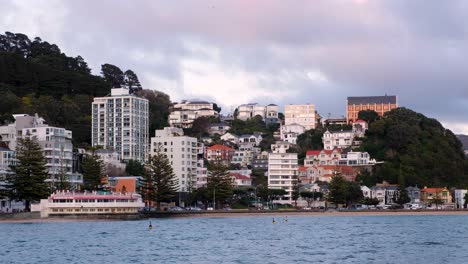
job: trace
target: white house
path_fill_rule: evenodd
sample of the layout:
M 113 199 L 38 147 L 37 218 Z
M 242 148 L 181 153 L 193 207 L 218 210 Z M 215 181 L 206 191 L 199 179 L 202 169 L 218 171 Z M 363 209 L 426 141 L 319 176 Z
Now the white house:
M 198 100 L 184 100 L 179 103 L 175 103 L 171 112 L 168 119 L 170 126 L 174 127 L 185 128 L 190 128 L 194 120 L 200 117 L 218 116 L 218 112 L 214 108 L 214 103 Z
M 305 127 L 299 124 L 295 124 L 285 125 L 281 126 L 280 131 L 280 140 L 288 142 L 292 144 L 296 144 L 297 140 L 297 137 L 302 134 L 306 131 Z
M 216 135 L 214 134 L 223 135 L 231 128 L 230 125 L 229 125 L 225 123 L 214 123 L 210 125 L 208 132 L 211 135 Z
M 263 139 L 262 135 L 259 133 L 256 133 L 252 134 L 246 134 L 239 136 L 238 144 L 242 145 L 245 144 L 256 146 L 258 146 L 261 142 Z
M 229 133 L 226 133 L 220 137 L 221 139 L 221 140 L 230 142 L 234 144 L 239 144 L 239 136 L 236 135 L 232 133 L 227 132 Z
M 465 195 L 467 194 L 468 190 L 464 189 L 456 189 L 454 192 L 454 196 L 456 208 L 466 208 L 465 203 Z
M 315 129 L 317 125 L 318 116 L 315 110 L 315 106 L 312 104 L 305 104 L 301 105 L 285 105 L 285 113 L 284 111 L 285 119 L 285 125 L 289 125 L 296 124 L 302 125 L 306 130 Z
M 247 104 L 243 104 L 237 107 L 237 119 L 244 120 L 244 121 L 248 119 L 252 118 L 256 116 L 261 116 L 264 121 L 268 124 L 273 123 L 278 123 L 279 106 L 274 104 L 270 104 L 266 106 L 259 105 L 256 103 L 251 103 Z
M 326 150 L 331 150 L 335 148 L 347 148 L 352 146 L 355 134 L 352 130 L 333 131 L 329 131 L 327 130 L 323 135 L 322 141 L 323 141 L 325 151 Z

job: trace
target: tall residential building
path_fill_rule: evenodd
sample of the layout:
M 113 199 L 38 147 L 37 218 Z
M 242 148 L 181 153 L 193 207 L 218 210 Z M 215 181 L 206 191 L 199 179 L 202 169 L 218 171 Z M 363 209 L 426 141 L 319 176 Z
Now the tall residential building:
M 358 119 L 358 115 L 360 111 L 365 110 L 372 110 L 376 112 L 381 116 L 382 116 L 387 112 L 398 107 L 397 98 L 396 96 L 390 96 L 384 95 L 386 96 L 378 96 L 356 97 L 347 97 L 347 120 L 348 124 L 352 123 Z
M 13 150 L 16 149 L 18 139 L 28 137 L 35 138 L 38 142 L 43 150 L 46 161 L 46 166 L 48 170 L 49 178 L 45 181 L 52 183 L 59 181 L 62 176 L 74 187 L 82 183 L 82 176 L 72 172 L 73 157 L 72 132 L 63 128 L 50 126 L 46 124 L 44 119 L 39 117 L 38 115 L 32 116 L 25 114 L 14 115 L 15 123 L 0 127 L 0 134 L 4 142 L 8 144 L 9 149 Z
M 149 123 L 148 112 L 148 100 L 129 94 L 129 90 L 125 88 L 113 88 L 110 96 L 94 98 L 92 106 L 92 145 L 96 146 L 100 145 L 107 149 L 111 149 L 119 153 L 122 160 L 126 161 L 130 160 L 145 161 L 147 157 L 148 152 L 147 148 L 148 144 Z
M 304 104 L 302 105 L 285 105 L 285 125 L 287 126 L 295 124 L 302 125 L 306 130 L 315 129 L 317 125 L 318 120 L 318 116 L 316 112 L 314 104 Z
M 298 171 L 298 157 L 297 153 L 286 153 L 285 149 L 281 149 L 275 153 L 270 153 L 268 159 L 268 188 L 273 189 L 284 189 L 288 194 L 282 197 L 278 201 L 274 201 L 275 203 L 290 204 L 293 202 L 292 199 L 293 187 L 297 181 Z
M 175 103 L 170 114 L 168 118 L 169 125 L 173 127 L 186 128 L 190 128 L 195 119 L 202 117 L 218 116 L 218 112 L 214 108 L 214 103 L 204 101 L 196 100 L 184 100 L 179 103 Z
M 196 138 L 185 136 L 181 128 L 166 127 L 162 130 L 156 130 L 155 137 L 151 137 L 151 155 L 154 155 L 158 150 L 165 154 L 169 160 L 177 179 L 178 185 L 178 191 L 182 192 L 186 192 L 190 190 L 190 188 L 196 188 L 197 179 L 198 155 L 202 153 L 203 145 L 198 142 Z

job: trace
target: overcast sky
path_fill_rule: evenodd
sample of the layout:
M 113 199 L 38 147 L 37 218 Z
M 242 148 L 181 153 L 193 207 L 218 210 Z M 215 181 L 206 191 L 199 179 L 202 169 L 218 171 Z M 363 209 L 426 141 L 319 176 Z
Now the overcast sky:
M 149 0 L 115 1 L 83 0 L 77 1 L 3 0 L 0 10 L 0 31 L 19 32 L 57 44 L 69 56 L 81 55 L 89 64 L 95 74 L 99 74 L 101 64 L 110 63 L 119 66 L 122 70 L 131 69 L 137 73 L 144 87 L 167 92 L 173 101 L 195 98 L 215 101 L 222 106 L 224 112 L 239 104 L 252 102 L 284 104 L 295 103 L 314 103 L 322 116 L 338 117 L 345 115 L 346 96 L 385 95 L 397 95 L 400 105 L 438 119 L 456 133 L 468 133 L 468 1 L 391 0 L 385 1 L 348 0 L 334 1 L 233 0 L 161 1 Z

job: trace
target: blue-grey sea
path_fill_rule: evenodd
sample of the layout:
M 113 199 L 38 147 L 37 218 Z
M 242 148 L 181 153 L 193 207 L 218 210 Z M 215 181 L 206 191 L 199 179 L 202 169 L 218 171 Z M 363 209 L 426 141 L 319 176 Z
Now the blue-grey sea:
M 287 223 L 281 217 L 276 218 L 277 224 L 272 224 L 272 218 L 263 216 L 243 217 L 152 219 L 153 230 L 148 230 L 148 221 L 74 222 L 62 222 L 19 224 L 0 224 L 0 263 L 58 263 L 62 264 L 75 263 L 251 263 L 426 263 L 468 263 L 468 216 L 455 216 L 352 216 L 348 217 L 318 216 L 290 216 Z

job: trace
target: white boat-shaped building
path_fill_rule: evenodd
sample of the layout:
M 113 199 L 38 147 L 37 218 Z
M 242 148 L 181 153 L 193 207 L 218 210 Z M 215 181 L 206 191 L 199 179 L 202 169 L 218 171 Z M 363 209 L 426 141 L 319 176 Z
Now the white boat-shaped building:
M 128 193 L 124 194 L 120 193 L 112 193 L 90 192 L 79 193 L 63 191 L 53 193 L 48 199 L 42 199 L 39 204 L 31 204 L 31 211 L 41 212 L 41 217 L 46 217 L 54 215 L 87 215 L 110 214 L 135 214 L 139 212 L 137 211 L 145 206 L 140 195 L 135 193 Z

